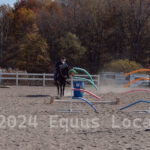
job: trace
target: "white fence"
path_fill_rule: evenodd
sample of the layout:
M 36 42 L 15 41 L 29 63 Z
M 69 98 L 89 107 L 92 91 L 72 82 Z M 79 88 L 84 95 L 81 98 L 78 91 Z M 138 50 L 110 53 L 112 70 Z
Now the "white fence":
M 17 73 L 19 72 L 13 73 L 4 73 L 0 72 L 0 76 L 3 83 L 5 83 L 6 80 L 11 80 L 15 81 L 16 86 L 20 85 L 19 84 L 19 81 L 41 81 L 43 86 L 46 86 L 46 81 L 52 81 L 54 80 L 53 75 L 54 77 L 54 74 L 50 74 L 42 73 L 44 74 L 36 73 Z M 92 75 L 94 81 L 97 85 L 99 88 L 100 82 L 100 75 Z M 77 75 L 80 77 L 89 77 L 86 75 Z
M 110 80 L 114 80 L 116 84 L 126 84 L 128 81 L 126 77 L 124 77 L 124 73 L 123 72 L 119 73 L 111 72 L 102 72 L 102 80 L 104 80 L 105 82 L 105 80 L 109 81 Z
M 11 80 L 15 81 L 16 86 L 18 86 L 20 81 L 41 81 L 42 85 L 45 86 L 48 81 L 53 81 L 53 78 L 54 74 L 50 74 L 42 73 L 44 74 L 38 73 L 17 73 L 19 72 L 13 73 L 4 73 L 0 72 L 0 82 L 1 80 L 4 84 L 7 79 L 7 81 Z M 134 80 L 138 78 L 150 78 L 150 76 L 145 74 L 133 74 L 127 77 L 124 77 L 124 73 L 123 72 L 119 73 L 109 72 L 102 72 L 101 75 L 92 75 L 93 78 L 95 82 L 98 87 L 100 86 L 100 81 L 108 81 L 108 85 L 109 84 L 109 80 L 114 80 L 116 84 L 123 85 Z M 146 86 L 150 85 L 150 81 L 148 80 L 143 80 L 135 82 L 129 86 L 132 86 L 130 87 L 142 86 Z M 77 76 L 84 77 L 89 77 L 86 75 L 79 75 Z
M 119 73 L 109 72 L 102 72 L 102 77 L 101 77 L 103 81 L 105 81 L 114 80 L 116 84 L 126 84 L 130 82 L 139 78 L 145 78 L 150 79 L 150 76 L 146 74 L 131 74 L 130 76 L 124 77 L 124 73 L 123 72 Z M 141 80 L 137 81 L 131 84 L 130 87 L 146 86 L 149 86 L 150 84 L 150 80 Z
M 143 86 L 147 86 L 150 85 L 150 80 L 140 80 L 136 82 L 134 82 L 134 83 L 129 86 L 131 87 Z M 150 76 L 145 74 L 134 74 L 130 75 L 130 81 L 137 80 L 135 79 L 141 78 L 145 78 L 150 79 Z

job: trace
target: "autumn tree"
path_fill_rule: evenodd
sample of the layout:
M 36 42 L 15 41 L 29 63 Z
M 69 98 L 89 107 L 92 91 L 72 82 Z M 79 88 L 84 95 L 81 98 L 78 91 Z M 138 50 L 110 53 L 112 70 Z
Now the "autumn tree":
M 30 31 L 31 28 L 32 30 L 32 26 L 35 22 L 36 16 L 34 12 L 30 9 L 28 9 L 24 7 L 17 9 L 14 13 L 14 20 L 13 25 L 14 33 L 17 39 L 18 40 L 26 34 L 26 32 Z
M 50 66 L 51 62 L 49 57 L 47 51 L 48 46 L 45 40 L 39 33 L 37 26 L 34 24 L 32 28 L 32 32 L 27 33 L 24 38 L 20 45 L 20 47 L 17 54 L 16 65 L 19 69 L 26 70 L 29 72 L 48 72 L 52 70 L 52 67 Z
M 60 38 L 57 42 L 59 51 L 56 52 L 59 54 L 59 57 L 63 56 L 67 57 L 68 63 L 69 63 L 73 66 L 79 65 L 77 66 L 82 66 L 82 60 L 84 59 L 86 50 L 85 47 L 82 46 L 80 41 L 76 35 L 69 32 L 65 36 Z
M 65 16 L 64 16 L 62 8 L 60 4 L 55 2 L 50 2 L 52 3 L 47 3 L 45 4 L 46 6 L 42 8 L 37 17 L 37 24 L 39 28 L 40 34 L 46 39 L 48 44 L 50 45 L 50 49 L 48 49 L 48 51 L 52 60 L 55 61 L 56 61 L 57 57 L 57 48 L 55 44 L 57 39 L 58 40 L 61 37 L 65 35 L 66 31 L 66 29 Z

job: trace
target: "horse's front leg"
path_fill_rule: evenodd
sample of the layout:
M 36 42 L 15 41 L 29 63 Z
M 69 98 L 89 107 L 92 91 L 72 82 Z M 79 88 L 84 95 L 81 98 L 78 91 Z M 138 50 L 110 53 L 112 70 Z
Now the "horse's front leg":
M 59 97 L 59 92 L 60 94 L 59 89 L 59 85 L 60 84 L 56 83 L 57 87 L 57 93 Z
M 65 87 L 65 82 L 63 85 L 63 95 L 64 97 Z
M 63 94 L 63 86 L 62 84 L 60 90 L 61 88 L 61 94 L 60 94 L 62 98 Z

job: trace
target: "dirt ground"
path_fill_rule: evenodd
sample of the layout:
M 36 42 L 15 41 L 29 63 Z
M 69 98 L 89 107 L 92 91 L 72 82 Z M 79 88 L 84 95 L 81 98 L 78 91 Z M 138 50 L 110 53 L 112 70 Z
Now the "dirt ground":
M 0 150 L 150 150 L 150 131 L 146 131 L 150 126 L 150 114 L 146 113 L 131 112 L 134 110 L 149 109 L 149 104 L 141 103 L 123 111 L 120 111 L 120 108 L 138 100 L 150 100 L 150 92 L 136 92 L 123 96 L 120 93 L 125 89 L 111 87 L 101 88 L 96 92 L 92 89 L 87 89 L 92 91 L 99 96 L 101 96 L 103 101 L 114 101 L 118 96 L 120 99 L 120 105 L 100 104 L 94 104 L 94 105 L 100 113 L 95 113 L 93 108 L 86 103 L 73 103 L 72 107 L 76 110 L 83 110 L 83 112 L 77 113 L 65 113 L 59 112 L 60 108 L 65 110 L 69 109 L 70 103 L 53 102 L 55 103 L 50 105 L 50 96 L 56 96 L 56 87 L 41 87 L 35 86 L 31 87 L 27 86 L 11 86 L 8 88 L 0 88 Z M 68 87 L 65 94 L 66 96 L 60 100 L 70 100 L 70 91 Z M 96 101 L 96 99 L 86 94 L 85 98 L 90 101 Z

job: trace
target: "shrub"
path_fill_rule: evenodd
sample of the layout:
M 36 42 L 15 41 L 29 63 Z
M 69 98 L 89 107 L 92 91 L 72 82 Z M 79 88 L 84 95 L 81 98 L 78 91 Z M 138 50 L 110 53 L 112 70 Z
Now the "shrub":
M 129 72 L 139 69 L 143 69 L 143 66 L 140 64 L 134 61 L 130 61 L 127 59 L 121 60 L 123 59 L 118 59 L 120 60 L 114 60 L 109 63 L 105 65 L 104 64 L 104 69 L 105 71 L 118 72 L 123 72 L 127 73 L 125 72 Z

